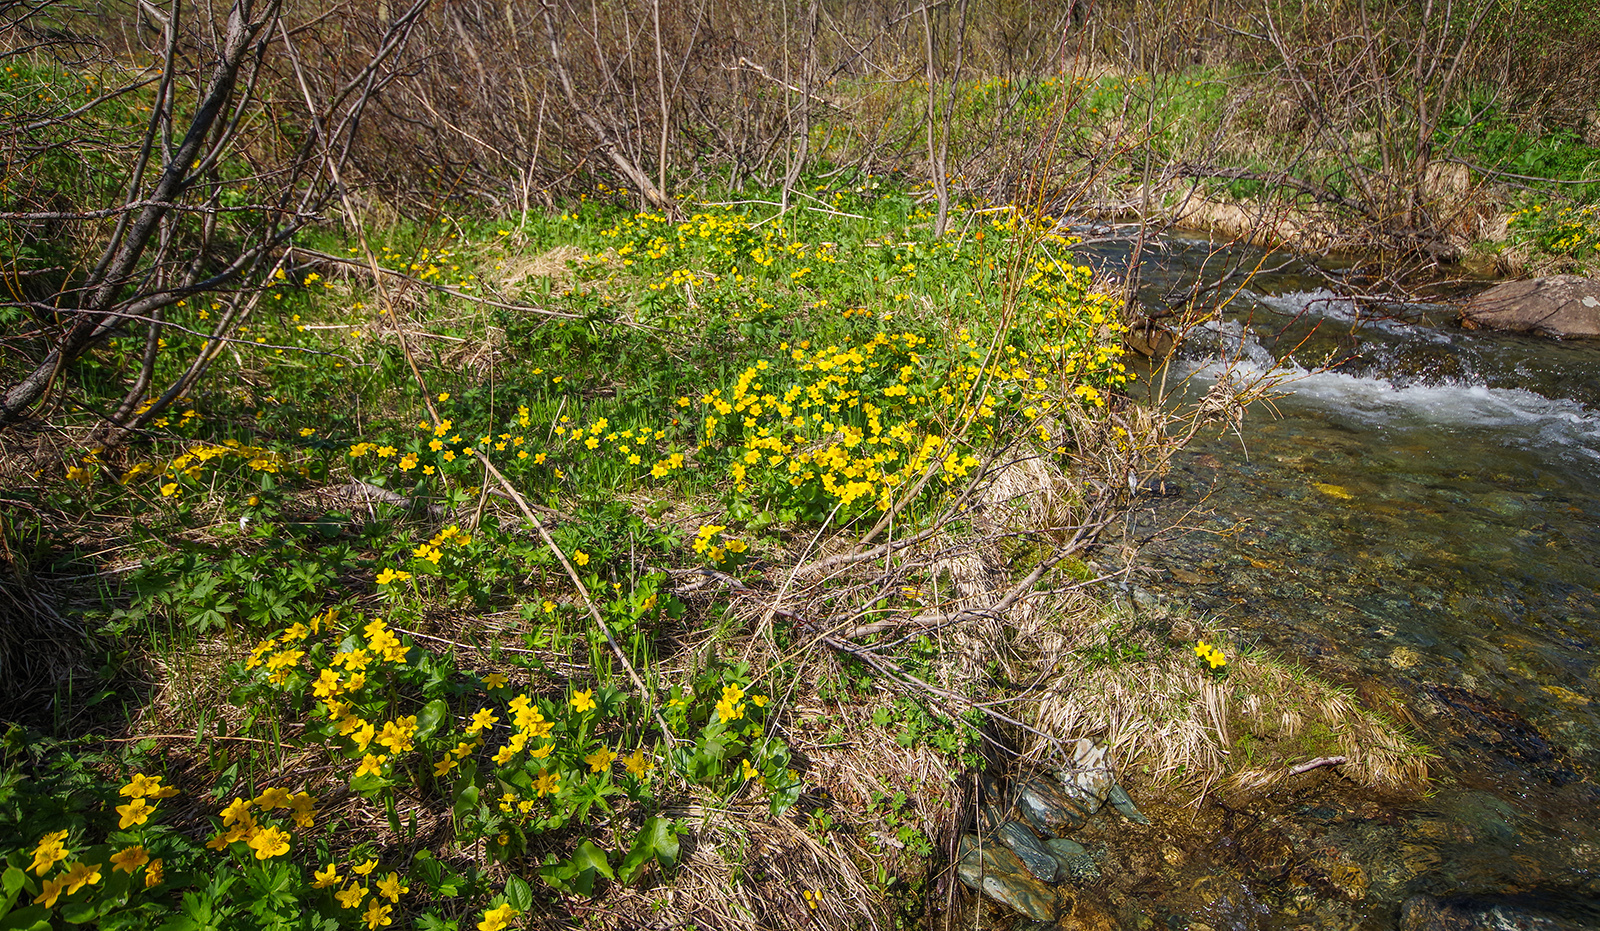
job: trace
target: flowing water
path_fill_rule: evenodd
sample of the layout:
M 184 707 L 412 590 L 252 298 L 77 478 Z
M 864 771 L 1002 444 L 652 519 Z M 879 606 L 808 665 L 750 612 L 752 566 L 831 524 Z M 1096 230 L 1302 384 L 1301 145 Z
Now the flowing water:
M 1144 499 L 1139 532 L 1182 524 L 1190 530 L 1159 535 L 1142 550 L 1140 588 L 1197 607 L 1236 632 L 1236 640 L 1270 649 L 1396 708 L 1437 755 L 1434 791 L 1421 801 L 1303 807 L 1273 828 L 1307 858 L 1317 849 L 1348 862 L 1361 880 L 1296 893 L 1306 873 L 1239 874 L 1233 891 L 1166 909 L 1171 927 L 1396 926 L 1403 901 L 1419 892 L 1463 903 L 1460 908 L 1542 916 L 1553 927 L 1600 927 L 1600 671 L 1600 344 L 1460 331 L 1449 307 L 1359 305 L 1341 296 L 1338 280 L 1302 264 L 1234 284 L 1224 315 L 1181 350 L 1171 369 L 1201 393 L 1218 378 L 1281 377 L 1275 401 L 1252 407 L 1239 430 L 1203 438 L 1181 455 L 1167 479 L 1183 492 L 1175 498 Z M 1203 241 L 1168 240 L 1142 265 L 1145 301 L 1216 274 L 1223 263 L 1258 256 L 1214 253 Z M 1127 251 L 1107 247 L 1098 258 L 1125 267 Z M 1218 843 L 1249 846 L 1252 832 L 1240 830 Z

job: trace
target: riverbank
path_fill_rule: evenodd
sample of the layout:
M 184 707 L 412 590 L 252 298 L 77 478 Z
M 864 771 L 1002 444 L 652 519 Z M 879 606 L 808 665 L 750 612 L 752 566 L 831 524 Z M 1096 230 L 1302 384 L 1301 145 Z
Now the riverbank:
M 704 207 L 678 220 L 608 206 L 606 190 L 560 213 L 368 231 L 365 240 L 305 242 L 213 377 L 217 390 L 181 404 L 133 443 L 81 447 L 95 423 L 69 419 L 6 452 L 7 481 L 23 507 L 6 529 L 20 620 L 8 628 L 5 771 L 26 776 L 2 846 L 22 866 L 56 830 L 68 860 L 141 860 L 114 881 L 50 896 L 51 870 L 25 877 L 11 906 L 28 914 L 166 915 L 187 893 L 228 914 L 313 910 L 341 926 L 382 917 L 474 924 L 516 912 L 535 927 L 580 915 L 624 925 L 667 909 L 681 920 L 788 926 L 930 920 L 949 909 L 963 788 L 978 772 L 1009 779 L 1050 764 L 1062 744 L 1085 737 L 1106 745 L 1126 787 L 1173 839 L 1188 803 L 1332 781 L 1407 793 L 1423 786 L 1427 758 L 1377 706 L 1325 685 L 1205 620 L 1110 599 L 1092 554 L 1127 501 L 1122 476 L 1172 452 L 1172 425 L 1113 398 L 1126 387 L 1118 323 L 1090 270 L 1050 260 L 1064 244 L 1027 212 L 974 214 L 969 237 L 932 237 L 928 211 L 879 178 L 813 190 L 826 210 Z M 198 305 L 169 320 L 176 342 L 217 309 Z M 99 356 L 108 366 L 140 347 L 113 338 Z M 1336 754 L 1339 776 L 1294 767 Z

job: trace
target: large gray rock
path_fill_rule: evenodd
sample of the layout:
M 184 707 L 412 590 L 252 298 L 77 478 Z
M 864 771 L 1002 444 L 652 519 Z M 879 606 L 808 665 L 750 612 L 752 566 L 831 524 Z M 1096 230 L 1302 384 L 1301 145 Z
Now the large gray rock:
M 1493 287 L 1472 298 L 1461 310 L 1460 324 L 1469 329 L 1492 329 L 1559 337 L 1600 337 L 1600 280 L 1573 275 L 1558 275 L 1550 277 L 1508 282 Z

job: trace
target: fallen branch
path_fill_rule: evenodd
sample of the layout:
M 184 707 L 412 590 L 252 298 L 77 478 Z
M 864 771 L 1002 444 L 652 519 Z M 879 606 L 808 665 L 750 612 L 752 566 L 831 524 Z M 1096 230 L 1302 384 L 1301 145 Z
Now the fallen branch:
M 1334 756 L 1317 758 L 1293 767 L 1289 772 L 1291 776 L 1305 773 L 1321 767 L 1342 765 L 1347 762 L 1347 758 L 1343 756 Z

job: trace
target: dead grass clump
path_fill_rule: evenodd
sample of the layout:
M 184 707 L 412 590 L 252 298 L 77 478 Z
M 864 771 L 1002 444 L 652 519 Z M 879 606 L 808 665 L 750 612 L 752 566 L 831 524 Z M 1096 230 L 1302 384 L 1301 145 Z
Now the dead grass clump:
M 1426 780 L 1428 754 L 1389 720 L 1360 706 L 1351 694 L 1302 670 L 1261 653 L 1233 648 L 1224 632 L 1183 618 L 1136 621 L 1110 611 L 1080 633 L 1078 649 L 1039 693 L 1032 724 L 1048 733 L 1089 736 L 1110 747 L 1127 780 L 1161 786 L 1191 785 L 1203 792 L 1219 781 L 1250 789 L 1280 783 L 1298 774 L 1296 768 L 1319 759 L 1344 757 L 1338 772 L 1362 786 L 1414 791 Z M 1224 677 L 1199 664 L 1192 646 L 1201 639 L 1220 647 L 1229 656 Z
M 537 255 L 508 256 L 494 271 L 491 282 L 497 289 L 504 291 L 523 285 L 533 278 L 549 278 L 554 283 L 569 279 L 572 274 L 571 263 L 583 257 L 584 251 L 575 245 L 563 244 Z

